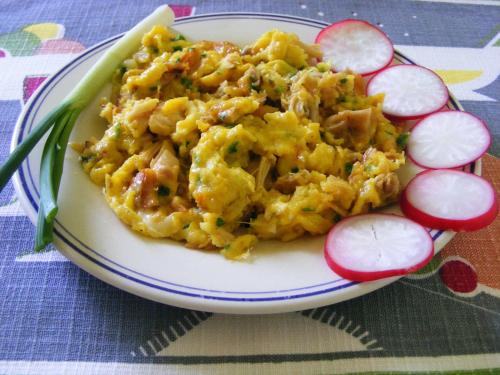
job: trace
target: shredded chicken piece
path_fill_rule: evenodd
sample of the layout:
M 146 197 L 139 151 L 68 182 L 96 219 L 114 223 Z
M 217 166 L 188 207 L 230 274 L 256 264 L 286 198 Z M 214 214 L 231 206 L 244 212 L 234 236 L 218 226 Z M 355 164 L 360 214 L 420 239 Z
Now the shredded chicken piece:
M 369 145 L 370 141 L 374 135 L 376 130 L 376 120 L 373 115 L 371 107 L 366 109 L 353 111 L 347 110 L 331 116 L 324 121 L 323 126 L 326 130 L 334 134 L 337 138 L 341 138 L 345 132 L 349 136 L 353 146 L 357 150 L 361 150 L 365 148 Z

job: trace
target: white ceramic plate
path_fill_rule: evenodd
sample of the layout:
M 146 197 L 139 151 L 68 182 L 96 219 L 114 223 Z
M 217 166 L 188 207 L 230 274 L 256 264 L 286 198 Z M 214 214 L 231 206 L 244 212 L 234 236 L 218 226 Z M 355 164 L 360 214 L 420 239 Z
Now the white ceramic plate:
M 175 241 L 150 239 L 136 234 L 118 220 L 106 203 L 100 189 L 92 183 L 82 170 L 77 155 L 68 149 L 59 197 L 60 209 L 55 227 L 55 246 L 68 258 L 80 267 L 102 280 L 119 288 L 151 300 L 182 307 L 214 312 L 253 314 L 293 311 L 330 304 L 360 296 L 393 282 L 396 278 L 366 283 L 356 283 L 340 278 L 329 269 L 323 259 L 323 237 L 305 238 L 291 242 L 261 241 L 248 262 L 228 261 L 216 252 L 206 252 L 187 249 Z M 268 14 L 233 13 L 194 16 L 178 20 L 173 27 L 190 39 L 228 40 L 243 45 L 252 41 L 264 32 L 274 28 L 296 33 L 306 42 L 313 42 L 315 36 L 326 24 L 314 20 Z M 27 104 L 16 126 L 12 143 L 12 148 L 22 141 L 31 128 L 70 91 L 104 51 L 121 36 L 115 36 L 87 50 L 47 80 Z M 34 150 L 23 164 L 14 180 L 17 193 L 23 206 L 31 220 L 35 223 L 39 197 L 38 174 L 43 141 Z M 95 101 L 81 116 L 72 135 L 72 140 L 80 142 L 92 136 L 100 136 L 106 127 L 98 117 L 98 97 Z M 452 232 L 431 231 L 438 251 L 454 236 Z M 467 167 L 479 175 L 481 164 L 475 163 Z M 416 169 L 408 167 L 403 180 L 416 173 Z M 453 98 L 449 104 L 450 108 L 461 109 Z M 399 54 L 395 57 L 403 63 L 412 63 Z

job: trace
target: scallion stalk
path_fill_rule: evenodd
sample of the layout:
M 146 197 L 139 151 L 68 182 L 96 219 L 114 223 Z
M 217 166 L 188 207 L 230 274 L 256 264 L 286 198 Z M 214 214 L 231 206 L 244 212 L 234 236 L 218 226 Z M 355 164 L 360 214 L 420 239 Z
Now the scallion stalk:
M 9 179 L 29 153 L 48 130 L 52 129 L 43 149 L 40 171 L 40 200 L 35 249 L 39 251 L 52 241 L 52 231 L 58 208 L 57 203 L 57 196 L 62 173 L 65 153 L 70 134 L 81 111 L 94 99 L 105 84 L 110 81 L 113 74 L 123 61 L 136 51 L 140 45 L 143 35 L 156 25 L 170 26 L 174 19 L 174 14 L 168 6 L 164 5 L 159 7 L 152 13 L 130 30 L 111 47 L 104 54 L 62 102 L 62 103 L 45 117 L 16 148 L 11 154 L 8 159 L 0 168 L 0 192 L 4 188 Z

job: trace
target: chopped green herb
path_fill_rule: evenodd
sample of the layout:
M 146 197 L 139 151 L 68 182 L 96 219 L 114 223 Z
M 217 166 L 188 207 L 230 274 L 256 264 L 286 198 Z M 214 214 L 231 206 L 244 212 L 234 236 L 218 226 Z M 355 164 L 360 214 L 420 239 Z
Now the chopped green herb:
M 284 88 L 279 86 L 275 88 L 275 92 L 279 94 L 283 93 L 284 92 Z
M 345 96 L 341 96 L 337 98 L 337 103 L 343 103 L 347 101 L 346 97 Z
M 293 167 L 290 171 L 291 173 L 295 173 L 299 172 L 299 168 L 297 167 Z
M 180 79 L 181 84 L 187 88 L 190 89 L 192 86 L 192 82 L 189 78 L 182 76 Z
M 224 126 L 225 128 L 229 128 L 229 129 L 234 127 L 235 126 L 237 125 L 235 124 L 225 124 Z
M 302 208 L 302 211 L 305 212 L 314 212 L 315 210 L 314 208 L 306 207 Z
M 186 40 L 185 39 L 185 37 L 181 34 L 176 35 L 174 38 L 169 39 L 172 41 Z
M 224 246 L 224 250 L 228 250 L 230 248 L 230 244 Z
M 225 223 L 225 221 L 220 217 L 219 216 L 216 220 L 216 226 L 219 227 L 223 226 Z
M 116 139 L 120 138 L 122 131 L 121 125 L 119 123 L 114 126 L 114 138 Z
M 340 81 L 341 84 L 346 84 L 348 81 L 348 79 L 346 78 L 342 78 Z
M 227 150 L 229 154 L 234 153 L 236 153 L 238 150 L 238 141 L 235 142 L 230 145 L 229 146 Z
M 352 171 L 353 167 L 353 163 L 351 162 L 346 162 L 344 166 L 344 170 L 347 175 L 350 175 Z
M 334 223 L 338 223 L 342 218 L 340 214 L 336 213 L 335 213 L 332 219 L 332 220 Z
M 158 188 L 158 195 L 161 196 L 168 196 L 170 194 L 170 190 L 169 187 L 162 185 L 161 184 Z
M 181 46 L 173 46 L 173 50 L 174 52 L 176 51 L 180 51 L 184 48 Z
M 125 66 L 121 66 L 119 70 L 121 76 L 122 76 L 127 72 L 127 68 Z
M 182 60 L 181 59 L 179 56 L 176 60 L 176 63 L 178 63 Z
M 406 146 L 408 142 L 409 137 L 409 133 L 406 132 L 399 135 L 396 141 L 397 145 L 402 149 L 404 149 Z
M 190 224 L 191 223 L 187 223 L 187 224 L 183 226 L 183 229 L 185 229 L 189 228 Z
M 88 162 L 90 160 L 94 158 L 94 156 L 92 155 L 82 155 L 80 158 L 82 163 Z
M 201 55 L 201 57 L 204 57 L 202 58 L 207 57 L 207 53 L 203 52 Z
M 251 89 L 257 91 L 261 90 L 260 89 L 260 86 L 259 85 L 255 83 L 251 83 L 250 86 Z

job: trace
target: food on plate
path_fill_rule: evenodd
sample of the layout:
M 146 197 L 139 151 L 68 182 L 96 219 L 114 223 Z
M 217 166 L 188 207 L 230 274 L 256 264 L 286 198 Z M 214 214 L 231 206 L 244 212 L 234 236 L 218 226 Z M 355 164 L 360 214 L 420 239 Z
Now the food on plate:
M 406 65 L 403 64 L 391 66 L 381 71 L 371 78 L 367 86 L 367 95 L 384 94 L 383 112 L 388 115 L 402 119 L 415 119 L 440 110 L 447 104 L 449 97 L 448 89 L 438 75 L 426 68 L 415 65 Z
M 321 31 L 316 37 L 316 41 L 321 47 L 324 54 L 324 59 L 330 63 L 335 71 L 342 71 L 349 69 L 363 75 L 369 75 L 381 70 L 389 65 L 393 59 L 394 51 L 392 43 L 384 33 L 379 29 L 367 22 L 362 20 L 347 19 L 332 24 Z
M 328 235 L 325 243 L 324 252 L 327 263 L 334 272 L 343 277 L 355 281 L 369 281 L 392 276 L 403 275 L 417 270 L 426 265 L 432 258 L 434 254 L 434 243 L 427 230 L 420 225 L 404 217 L 394 215 L 373 213 L 371 214 L 357 215 L 343 220 L 334 227 Z
M 457 111 L 446 111 L 435 113 L 424 118 L 413 127 L 408 140 L 407 149 L 408 156 L 417 164 L 425 168 L 454 168 L 461 167 L 480 158 L 487 150 L 491 143 L 491 136 L 487 125 L 480 119 L 469 113 Z
M 384 94 L 366 96 L 363 78 L 349 71 L 333 73 L 328 64 L 321 62 L 320 46 L 304 44 L 296 35 L 274 30 L 265 33 L 252 44 L 242 48 L 228 41 L 191 41 L 163 26 L 156 26 L 143 36 L 141 48 L 115 73 L 110 98 L 102 103 L 101 115 L 108 124 L 103 137 L 90 139 L 75 147 L 81 155 L 82 167 L 94 183 L 102 186 L 107 202 L 122 221 L 144 235 L 185 241 L 187 247 L 206 249 L 221 249 L 225 256 L 234 259 L 244 257 L 260 238 L 288 241 L 304 235 L 325 233 L 343 217 L 368 211 L 397 201 L 401 185 L 395 172 L 405 161 L 403 149 L 407 135 L 401 127 L 394 126 L 382 113 Z
M 455 170 L 441 169 L 443 170 L 427 170 L 414 177 L 406 187 L 401 198 L 401 209 L 406 216 L 426 226 L 437 229 L 460 231 L 471 231 L 480 229 L 492 223 L 498 213 L 498 203 L 496 194 L 492 185 L 484 179 L 473 174 Z

